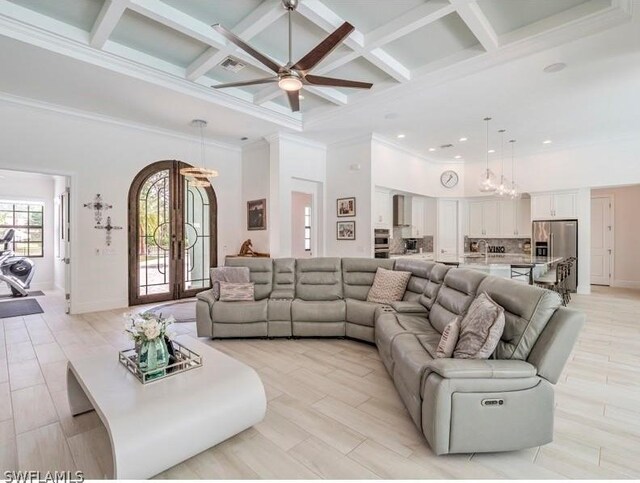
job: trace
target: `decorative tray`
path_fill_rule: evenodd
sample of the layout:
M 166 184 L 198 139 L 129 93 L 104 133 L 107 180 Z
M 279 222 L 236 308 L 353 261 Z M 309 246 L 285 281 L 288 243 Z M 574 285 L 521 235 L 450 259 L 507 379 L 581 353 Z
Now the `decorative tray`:
M 136 348 L 119 351 L 119 362 L 123 365 L 143 384 L 157 381 L 202 366 L 202 357 L 185 346 L 176 341 L 171 341 L 173 348 L 173 352 L 170 349 L 169 364 L 163 368 L 144 372 L 140 369 L 137 361 L 138 357 Z

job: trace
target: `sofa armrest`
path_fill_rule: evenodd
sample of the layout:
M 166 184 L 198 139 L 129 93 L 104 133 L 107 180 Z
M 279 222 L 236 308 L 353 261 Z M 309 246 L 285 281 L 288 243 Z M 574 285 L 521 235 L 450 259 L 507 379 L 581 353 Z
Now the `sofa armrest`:
M 428 364 L 428 369 L 447 379 L 456 379 L 460 378 L 469 379 L 503 379 L 526 378 L 535 376 L 537 372 L 536 368 L 532 365 L 524 361 L 516 360 L 499 360 L 459 359 L 435 359 Z
M 207 302 L 211 307 L 216 301 L 216 300 L 214 296 L 213 289 L 208 289 L 210 290 L 203 291 L 196 294 L 196 298 L 197 300 L 201 300 Z
M 392 302 L 389 304 L 396 312 L 401 313 L 424 314 L 428 314 L 428 310 L 422 304 L 418 302 L 404 301 L 399 301 L 397 302 Z

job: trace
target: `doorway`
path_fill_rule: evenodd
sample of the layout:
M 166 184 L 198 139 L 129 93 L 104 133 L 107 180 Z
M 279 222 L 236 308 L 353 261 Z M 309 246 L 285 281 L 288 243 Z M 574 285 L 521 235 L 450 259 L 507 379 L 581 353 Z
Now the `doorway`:
M 166 301 L 192 297 L 199 292 L 210 287 L 209 269 L 217 265 L 217 205 L 215 192 L 211 186 L 204 187 L 196 186 L 188 178 L 181 175 L 179 170 L 192 166 L 180 161 L 159 161 L 146 167 L 134 178 L 129 193 L 129 304 L 133 305 Z
M 314 249 L 314 219 L 312 206 L 313 198 L 312 194 L 301 192 L 293 191 L 291 204 L 292 208 L 292 240 L 291 244 L 292 250 L 292 256 L 295 258 L 308 258 L 313 257 Z
M 613 204 L 612 196 L 599 196 L 591 198 L 591 284 L 609 286 L 611 283 L 613 249 L 613 218 L 612 214 Z

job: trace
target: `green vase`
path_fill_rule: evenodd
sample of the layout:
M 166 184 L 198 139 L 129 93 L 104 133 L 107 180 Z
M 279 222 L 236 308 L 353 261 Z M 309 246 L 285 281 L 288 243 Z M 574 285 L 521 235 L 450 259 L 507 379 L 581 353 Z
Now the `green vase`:
M 163 337 L 159 337 L 149 341 L 142 342 L 139 351 L 139 358 L 138 358 L 140 370 L 146 375 L 146 380 L 154 379 L 165 375 L 165 368 L 168 364 L 169 358 L 168 350 Z

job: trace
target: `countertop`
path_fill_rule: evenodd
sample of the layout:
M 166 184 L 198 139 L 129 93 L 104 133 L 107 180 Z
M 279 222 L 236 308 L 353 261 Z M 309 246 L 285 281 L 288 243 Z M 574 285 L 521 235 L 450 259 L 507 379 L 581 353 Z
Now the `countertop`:
M 444 255 L 437 258 L 437 262 L 455 262 L 460 263 L 460 266 L 497 266 L 504 265 L 508 266 L 514 264 L 531 264 L 543 266 L 550 265 L 562 260 L 562 257 L 540 257 L 530 254 L 491 254 L 485 259 L 484 255 L 475 253 L 476 254 L 466 254 L 463 256 L 450 256 Z

